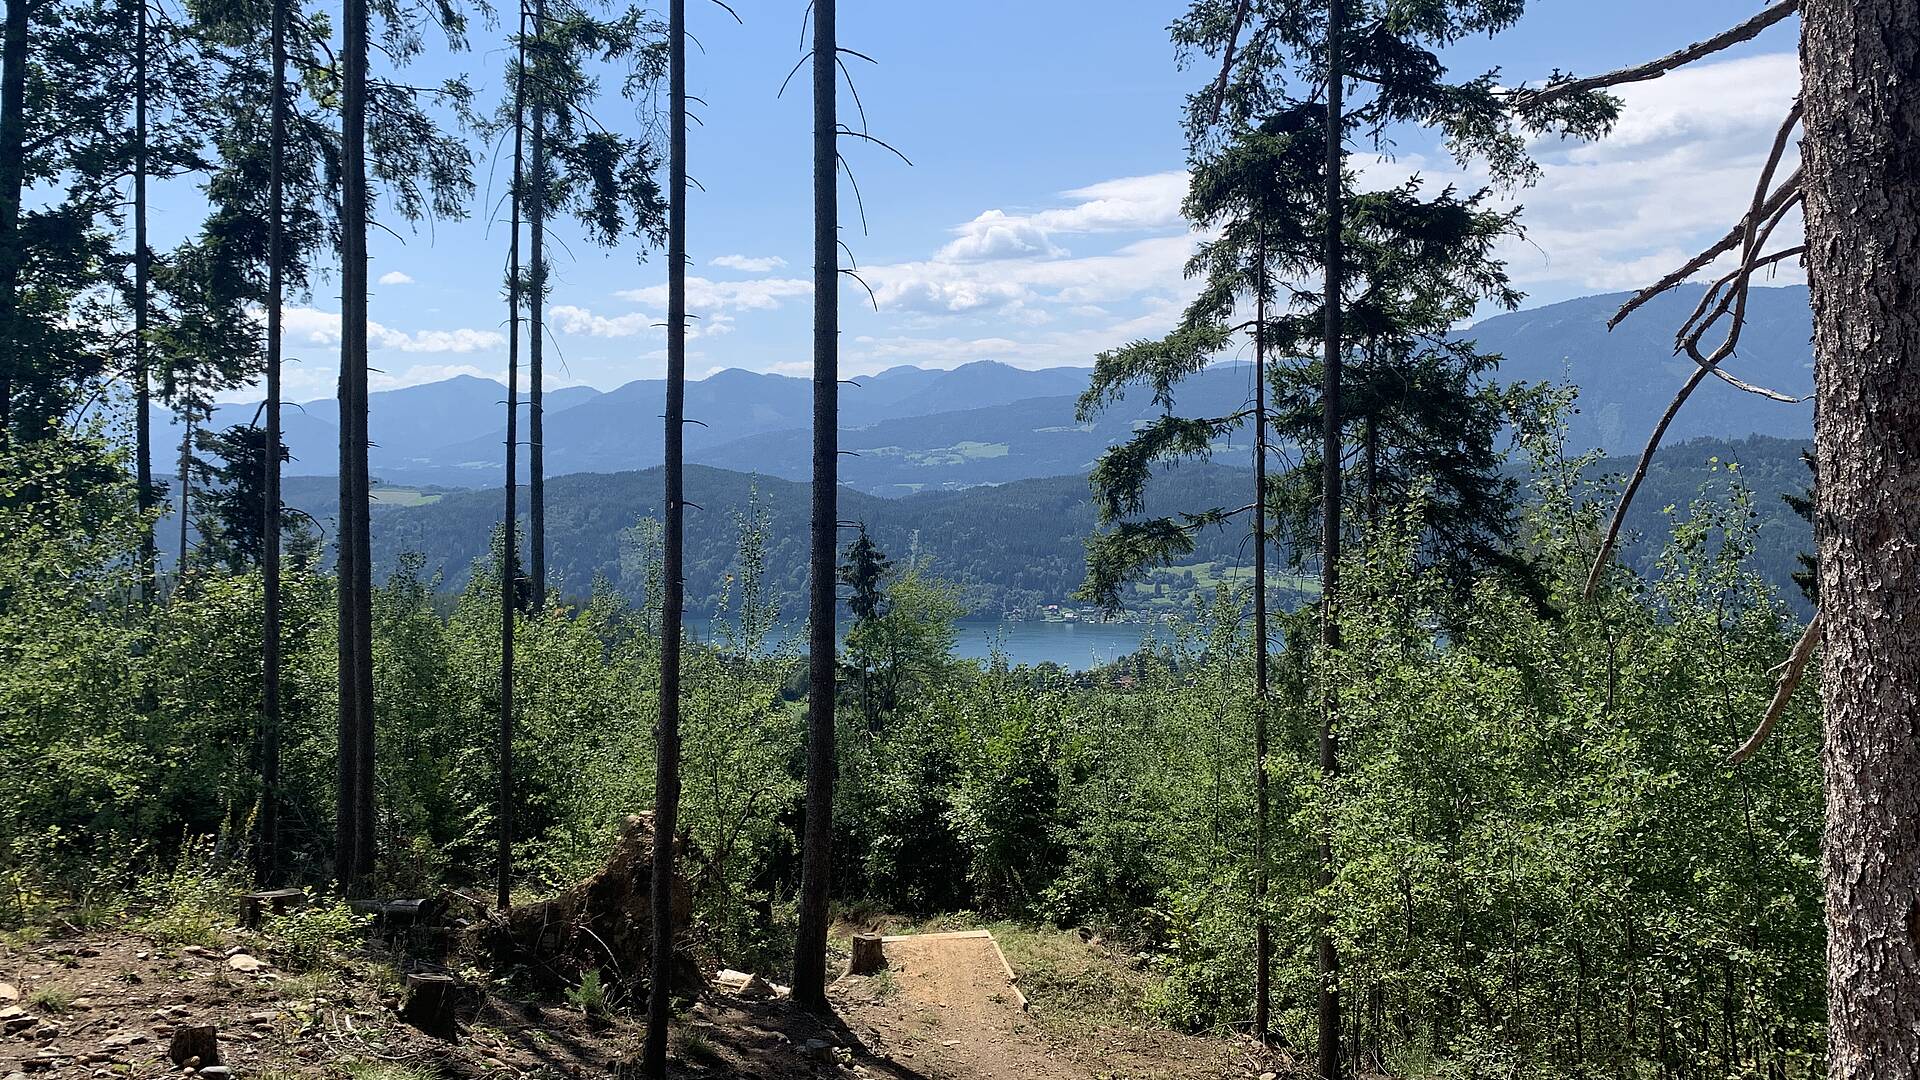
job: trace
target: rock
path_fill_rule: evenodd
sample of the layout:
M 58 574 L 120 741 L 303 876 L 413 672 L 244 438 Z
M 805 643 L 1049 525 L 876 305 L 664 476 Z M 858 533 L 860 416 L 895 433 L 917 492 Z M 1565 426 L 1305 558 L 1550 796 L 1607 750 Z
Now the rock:
M 19 989 L 10 983 L 0 982 L 0 1003 L 9 1003 L 18 1001 L 21 995 Z
M 232 1072 L 229 1067 L 221 1065 L 210 1065 L 200 1069 L 198 1075 L 203 1080 L 231 1080 Z
M 2 1080 L 26 1080 L 24 1073 L 16 1071 L 8 1074 Z
M 271 1025 L 275 1023 L 279 1013 L 270 1010 L 250 1013 L 247 1018 L 247 1022 L 256 1026 Z
M 210 952 L 207 948 L 197 945 L 188 945 L 183 947 L 182 952 L 186 955 L 200 957 L 210 956 Z
M 145 1033 L 137 1032 L 123 1032 L 108 1037 L 102 1040 L 101 1047 L 108 1050 L 120 1049 L 147 1042 L 149 1038 Z
M 267 966 L 265 962 L 245 953 L 232 955 L 228 960 L 228 967 L 236 972 L 245 973 L 254 973 Z
M 173 1034 L 167 1056 L 176 1065 L 190 1067 L 219 1063 L 218 1038 L 217 1029 L 211 1025 L 181 1026 Z
M 39 1023 L 39 1019 L 33 1015 L 22 1013 L 17 1010 L 11 1010 L 17 1014 L 0 1021 L 0 1030 L 4 1030 L 8 1034 L 20 1034 L 33 1028 Z
M 1278 1080 L 1278 1074 L 1273 1072 L 1269 1071 L 1260 1074 L 1259 1080 Z

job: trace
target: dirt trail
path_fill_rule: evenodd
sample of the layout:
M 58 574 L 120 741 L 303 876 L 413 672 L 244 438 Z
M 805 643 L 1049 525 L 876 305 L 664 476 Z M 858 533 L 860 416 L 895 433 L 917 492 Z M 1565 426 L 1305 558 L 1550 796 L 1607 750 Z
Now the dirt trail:
M 1253 1075 L 1220 1043 L 1157 1030 L 1105 1029 L 1066 1032 L 1045 1025 L 1030 1010 L 995 941 L 985 930 L 885 938 L 886 971 L 873 977 L 846 976 L 835 985 L 833 996 L 842 1018 L 867 1049 L 928 1080 L 1192 1080 Z

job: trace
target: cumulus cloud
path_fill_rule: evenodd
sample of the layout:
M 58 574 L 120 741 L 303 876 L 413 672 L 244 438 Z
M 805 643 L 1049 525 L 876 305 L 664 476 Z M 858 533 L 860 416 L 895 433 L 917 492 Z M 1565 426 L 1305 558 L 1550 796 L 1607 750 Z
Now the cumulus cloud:
M 1111 180 L 1063 192 L 1072 205 L 1013 215 L 1002 209 L 990 209 L 952 230 L 955 237 L 935 254 L 935 260 L 964 262 L 1035 257 L 1064 257 L 1071 253 L 1053 239 L 1058 234 L 1085 234 L 1158 230 L 1182 226 L 1180 205 L 1187 189 L 1187 175 L 1183 170 Z
M 751 273 L 766 273 L 787 265 L 787 261 L 781 256 L 750 256 L 738 254 L 728 254 L 711 259 L 709 265 Z
M 614 316 L 605 316 L 575 305 L 558 305 L 549 310 L 550 325 L 557 327 L 561 332 L 603 338 L 623 338 L 645 333 L 664 334 L 665 317 L 641 312 L 632 312 Z M 734 325 L 732 316 L 722 313 L 700 318 L 691 318 L 688 325 L 688 339 L 720 336 L 732 332 Z
M 811 295 L 813 287 L 810 280 L 786 278 L 771 278 L 743 281 L 719 281 L 696 276 L 686 279 L 687 303 L 690 310 L 710 318 L 714 313 L 735 311 L 768 310 L 776 308 L 789 299 Z M 667 288 L 664 283 L 639 289 L 619 291 L 615 295 L 620 299 L 655 308 L 663 308 L 667 300 Z
M 408 353 L 470 353 L 501 348 L 505 346 L 505 336 L 496 330 L 467 328 L 422 330 L 411 332 L 401 331 L 370 321 L 368 325 L 369 349 L 391 350 Z M 283 312 L 284 332 L 295 342 L 316 346 L 337 346 L 341 343 L 340 313 L 302 307 L 292 307 Z
M 379 285 L 390 286 L 408 285 L 414 283 L 414 279 L 402 271 L 394 270 L 381 275 L 377 280 Z

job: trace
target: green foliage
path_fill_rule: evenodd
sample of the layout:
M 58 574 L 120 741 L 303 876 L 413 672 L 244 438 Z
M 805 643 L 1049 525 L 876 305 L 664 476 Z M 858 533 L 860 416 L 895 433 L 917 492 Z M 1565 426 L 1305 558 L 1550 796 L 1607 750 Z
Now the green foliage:
M 284 914 L 270 914 L 261 922 L 260 935 L 268 954 L 279 964 L 296 973 L 313 971 L 337 965 L 340 959 L 363 940 L 372 918 L 355 914 L 346 904 L 323 899 Z
M 567 1002 L 589 1015 L 599 1016 L 607 1014 L 609 1007 L 607 991 L 603 984 L 598 970 L 588 970 L 582 977 L 578 984 L 567 989 L 564 994 Z
M 153 873 L 140 882 L 135 894 L 146 910 L 136 925 L 141 931 L 161 944 L 212 946 L 218 942 L 218 932 L 235 921 L 234 905 L 244 880 L 234 866 L 220 854 L 218 840 L 213 837 L 190 837 L 182 844 L 177 861 L 171 867 Z

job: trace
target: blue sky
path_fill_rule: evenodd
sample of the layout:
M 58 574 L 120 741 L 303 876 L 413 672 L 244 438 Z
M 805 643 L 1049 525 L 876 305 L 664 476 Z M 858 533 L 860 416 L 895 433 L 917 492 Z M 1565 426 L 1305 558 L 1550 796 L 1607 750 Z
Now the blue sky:
M 902 363 L 944 367 L 986 358 L 1029 367 L 1089 363 L 1100 348 L 1167 328 L 1189 294 L 1179 269 L 1193 240 L 1176 215 L 1183 188 L 1179 104 L 1203 73 L 1178 69 L 1164 31 L 1180 2 L 1035 0 L 935 4 L 840 0 L 841 40 L 881 63 L 850 62 L 873 130 L 912 157 L 912 169 L 873 147 L 846 146 L 866 202 L 866 235 L 843 183 L 846 237 L 880 300 L 878 312 L 850 282 L 843 298 L 843 366 L 850 376 Z M 1620 132 L 1597 146 L 1542 146 L 1547 178 L 1522 196 L 1531 237 L 1508 252 L 1530 305 L 1633 286 L 1656 277 L 1729 225 L 1798 80 L 1791 23 L 1709 66 L 1630 89 Z M 692 30 L 706 48 L 690 59 L 691 90 L 708 102 L 691 137 L 691 172 L 706 188 L 690 198 L 691 310 L 703 317 L 689 357 L 695 377 L 726 367 L 799 372 L 807 361 L 810 327 L 809 116 L 804 73 L 778 101 L 774 91 L 800 55 L 802 2 L 738 2 L 742 27 L 714 5 L 690 0 Z M 471 218 L 373 238 L 374 361 L 379 387 L 425 382 L 463 372 L 499 377 L 505 370 L 504 303 L 498 298 L 506 235 L 480 204 Z M 562 226 L 555 257 L 550 383 L 610 387 L 663 372 L 664 259 L 594 249 Z M 1495 41 L 1466 43 L 1451 58 L 1460 73 L 1500 65 L 1510 81 L 1541 77 L 1555 67 L 1587 73 L 1650 57 L 1731 25 L 1758 10 L 1757 0 L 1537 0 L 1523 24 Z M 326 282 L 289 315 L 290 397 L 329 396 L 337 368 L 337 306 Z M 496 31 L 477 31 L 472 53 L 426 57 L 416 75 L 469 69 L 486 99 L 497 94 L 504 57 Z M 1473 185 L 1416 133 L 1398 146 L 1395 161 L 1366 165 L 1386 182 L 1411 171 Z M 483 153 L 479 188 L 498 197 L 505 174 Z M 632 106 L 607 102 L 602 118 L 634 118 Z M 192 216 L 186 204 L 164 209 L 178 221 Z

